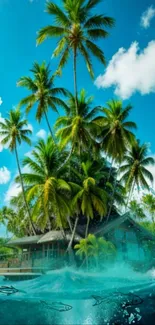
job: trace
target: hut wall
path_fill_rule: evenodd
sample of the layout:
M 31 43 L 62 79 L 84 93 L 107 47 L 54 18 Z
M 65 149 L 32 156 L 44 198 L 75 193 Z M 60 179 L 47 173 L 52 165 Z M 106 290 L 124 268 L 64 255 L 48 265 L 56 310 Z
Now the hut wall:
M 142 262 L 146 260 L 146 255 L 144 246 L 143 241 L 140 236 L 140 233 L 135 228 L 129 227 L 125 227 L 124 225 L 117 228 L 112 232 L 107 235 L 108 240 L 112 241 L 116 247 L 117 249 L 117 260 L 121 261 L 138 262 Z

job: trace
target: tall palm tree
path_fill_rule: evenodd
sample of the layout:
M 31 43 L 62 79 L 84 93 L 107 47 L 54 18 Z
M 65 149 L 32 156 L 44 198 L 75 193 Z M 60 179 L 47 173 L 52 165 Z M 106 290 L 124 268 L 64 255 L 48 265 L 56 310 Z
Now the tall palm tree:
M 79 179 L 79 183 L 68 182 L 71 187 L 73 195 L 72 204 L 72 209 L 75 216 L 76 214 L 76 218 L 72 235 L 71 240 L 68 247 L 68 251 L 71 248 L 74 237 L 79 219 L 79 215 L 84 215 L 87 219 L 87 223 L 85 233 L 85 237 L 87 237 L 89 228 L 90 219 L 93 219 L 95 211 L 100 218 L 106 215 L 107 207 L 107 196 L 106 192 L 102 188 L 98 186 L 99 178 L 98 180 L 97 170 L 92 177 L 91 175 L 92 169 L 92 164 L 91 160 L 81 164 L 81 174 L 76 170 L 72 168 L 73 171 Z M 96 175 L 96 180 L 95 178 Z
M 104 115 L 96 117 L 95 122 L 101 129 L 100 136 L 102 147 L 107 155 L 112 158 L 113 162 L 121 161 L 127 148 L 134 142 L 135 137 L 132 131 L 136 129 L 136 124 L 133 122 L 128 120 L 132 107 L 131 105 L 124 107 L 122 101 L 118 100 L 112 100 L 107 103 L 107 107 L 100 108 L 101 113 Z
M 124 164 L 120 167 L 121 181 L 124 183 L 129 194 L 128 199 L 127 206 L 135 186 L 137 186 L 137 190 L 141 186 L 148 190 L 149 190 L 149 182 L 152 183 L 153 181 L 153 177 L 152 173 L 146 168 L 150 165 L 154 165 L 155 163 L 153 157 L 149 157 L 148 154 L 148 144 L 145 143 L 141 145 L 139 140 L 137 140 L 128 151 L 125 155 L 124 158 Z
M 53 16 L 55 21 L 54 25 L 49 25 L 41 29 L 38 34 L 37 40 L 37 44 L 41 43 L 47 38 L 51 38 L 58 37 L 59 39 L 57 47 L 54 51 L 53 56 L 56 57 L 60 56 L 60 61 L 58 69 L 62 69 L 68 61 L 71 50 L 73 53 L 74 81 L 76 110 L 78 110 L 77 99 L 77 56 L 79 52 L 82 55 L 86 63 L 88 70 L 92 78 L 94 76 L 91 59 L 91 55 L 95 56 L 101 63 L 105 64 L 105 59 L 103 51 L 96 45 L 94 41 L 103 38 L 107 37 L 109 35 L 105 28 L 112 27 L 114 24 L 114 20 L 110 17 L 102 15 L 93 14 L 93 10 L 95 9 L 96 5 L 100 3 L 101 0 L 63 0 L 62 3 L 63 7 L 61 8 L 53 2 L 47 1 L 46 7 L 46 11 Z
M 155 223 L 155 197 L 151 194 L 147 194 L 142 197 L 142 201 L 146 210 L 150 213 L 152 219 L 152 223 Z
M 95 136 L 97 132 L 98 127 L 93 123 L 93 120 L 98 111 L 98 107 L 91 108 L 93 98 L 86 95 L 86 91 L 83 89 L 80 93 L 78 100 L 78 115 L 76 114 L 75 101 L 74 96 L 70 96 L 68 103 L 68 112 L 66 116 L 59 117 L 55 123 L 55 127 L 57 131 L 56 134 L 57 138 L 60 139 L 60 146 L 63 148 L 70 144 L 71 147 L 70 153 L 68 159 L 74 151 L 80 155 L 82 151 L 88 151 L 94 147 L 95 141 Z
M 64 158 L 63 153 L 59 150 L 57 146 L 53 141 L 50 136 L 46 141 L 40 140 L 32 152 L 31 157 L 24 157 L 23 165 L 28 167 L 30 171 L 22 174 L 23 180 L 27 187 L 27 199 L 33 203 L 33 214 L 41 217 L 40 223 L 42 224 L 42 228 L 45 229 L 48 223 L 50 231 L 52 227 L 52 220 L 54 220 L 57 226 L 61 228 L 63 233 L 64 233 L 63 229 L 66 223 L 66 219 L 68 215 L 70 215 L 69 203 L 71 189 L 69 185 L 65 180 L 61 178 L 62 173 L 58 172 L 58 166 Z
M 14 152 L 16 157 L 17 164 L 22 192 L 26 210 L 28 214 L 32 229 L 35 235 L 35 229 L 32 220 L 31 215 L 30 208 L 27 202 L 25 192 L 24 186 L 20 164 L 18 154 L 18 145 L 21 145 L 23 141 L 30 145 L 32 143 L 31 142 L 28 136 L 32 133 L 30 129 L 28 127 L 28 122 L 26 119 L 22 119 L 20 110 L 18 109 L 14 109 L 16 110 L 10 110 L 9 114 L 9 118 L 5 118 L 4 122 L 0 121 L 0 134 L 3 138 L 0 142 L 5 145 L 7 144 L 11 152 Z
M 134 143 L 135 138 L 132 130 L 136 129 L 136 124 L 133 122 L 128 120 L 129 115 L 132 108 L 131 104 L 123 108 L 123 102 L 119 100 L 112 100 L 107 103 L 107 107 L 100 108 L 103 115 L 96 118 L 95 122 L 101 129 L 100 136 L 102 147 L 107 155 L 111 157 L 112 161 L 110 173 L 108 178 L 109 178 L 112 170 L 112 166 L 114 162 L 120 164 L 127 149 L 130 146 Z M 117 182 L 117 175 L 116 175 L 112 193 L 111 198 L 111 202 L 108 213 L 107 220 L 108 221 L 112 209 Z M 119 173 L 119 165 L 116 172 Z
M 49 108 L 51 108 L 54 112 L 58 113 L 57 106 L 60 106 L 67 110 L 67 106 L 63 100 L 58 97 L 58 95 L 62 95 L 67 96 L 69 92 L 63 88 L 58 88 L 54 87 L 54 81 L 55 75 L 51 75 L 51 71 L 49 66 L 44 61 L 40 66 L 36 61 L 30 71 L 33 73 L 33 78 L 24 76 L 20 78 L 20 79 L 17 83 L 18 86 L 26 88 L 31 94 L 26 97 L 20 101 L 19 106 L 26 106 L 26 114 L 36 105 L 36 119 L 39 123 L 44 116 L 46 120 L 48 127 L 52 137 L 53 137 L 52 129 L 51 128 L 47 114 Z

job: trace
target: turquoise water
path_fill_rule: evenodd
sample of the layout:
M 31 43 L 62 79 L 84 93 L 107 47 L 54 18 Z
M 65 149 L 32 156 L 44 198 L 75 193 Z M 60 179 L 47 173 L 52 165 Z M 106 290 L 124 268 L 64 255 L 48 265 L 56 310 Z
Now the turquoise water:
M 108 325 L 133 324 L 155 324 L 155 279 L 153 270 L 144 274 L 135 272 L 127 266 L 119 264 L 99 273 L 92 273 L 84 271 L 80 272 L 71 268 L 65 268 L 60 270 L 52 271 L 47 274 L 33 280 L 13 282 L 9 281 L 4 281 L 2 277 L 0 279 L 0 286 L 13 286 L 18 292 L 8 291 L 9 295 L 5 292 L 0 292 L 0 323 L 6 325 L 75 325 L 97 325 L 104 324 Z

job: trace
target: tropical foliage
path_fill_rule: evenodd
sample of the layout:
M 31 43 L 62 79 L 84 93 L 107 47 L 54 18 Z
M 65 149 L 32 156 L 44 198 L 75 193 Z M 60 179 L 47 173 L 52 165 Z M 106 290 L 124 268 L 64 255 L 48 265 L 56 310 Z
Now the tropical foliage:
M 21 100 L 18 107 L 25 106 L 26 110 L 26 113 L 29 113 L 32 108 L 36 105 L 36 114 L 35 116 L 37 121 L 40 122 L 44 116 L 46 120 L 51 136 L 53 136 L 52 130 L 47 116 L 48 110 L 50 107 L 54 112 L 58 113 L 58 106 L 62 106 L 65 110 L 67 107 L 64 101 L 57 96 L 62 95 L 67 96 L 68 92 L 63 88 L 54 87 L 54 81 L 55 75 L 51 75 L 50 66 L 43 62 L 40 66 L 36 61 L 30 71 L 33 75 L 33 78 L 24 76 L 18 81 L 17 85 L 21 87 L 25 87 L 31 94 Z
M 142 197 L 142 201 L 146 210 L 148 211 L 152 219 L 153 225 L 155 222 L 155 197 L 151 194 L 146 194 L 146 195 Z
M 53 53 L 53 57 L 60 57 L 60 61 L 59 63 L 58 70 L 61 70 L 65 65 L 70 57 L 71 50 L 73 52 L 74 72 L 74 76 L 75 98 L 76 109 L 78 109 L 77 98 L 77 55 L 80 54 L 84 59 L 86 63 L 87 68 L 91 76 L 94 77 L 94 74 L 92 64 L 91 55 L 95 56 L 102 64 L 105 64 L 105 59 L 103 51 L 98 47 L 95 41 L 104 38 L 108 36 L 107 28 L 114 26 L 114 19 L 108 16 L 93 14 L 93 12 L 96 6 L 101 0 L 90 0 L 86 1 L 76 0 L 66 0 L 62 2 L 62 8 L 57 5 L 56 3 L 48 1 L 46 5 L 46 10 L 54 19 L 54 25 L 49 25 L 41 29 L 38 34 L 37 40 L 37 44 L 42 43 L 45 39 L 54 37 L 59 38 L 58 44 L 56 48 Z
M 116 253 L 116 249 L 114 245 L 111 242 L 107 241 L 102 237 L 95 237 L 95 235 L 89 234 L 87 238 L 80 240 L 79 244 L 76 244 L 74 248 L 76 249 L 76 255 L 80 257 L 80 259 L 84 259 L 88 264 L 89 259 L 91 262 L 92 258 L 94 261 L 95 259 L 96 267 L 99 267 L 99 263 L 101 263 L 104 261 L 109 261 L 115 257 Z
M 97 266 L 100 258 L 105 259 L 110 254 L 114 255 L 115 247 L 103 238 L 98 238 L 91 234 L 91 230 L 97 225 L 98 227 L 117 217 L 122 209 L 130 207 L 133 216 L 139 220 L 145 217 L 147 211 L 150 215 L 154 224 L 154 198 L 146 195 L 139 207 L 136 201 L 131 201 L 133 189 L 142 187 L 147 191 L 153 181 L 153 176 L 148 167 L 154 164 L 154 159 L 148 155 L 148 145 L 137 140 L 134 133 L 137 127 L 135 122 L 131 120 L 132 105 L 125 106 L 121 99 L 110 100 L 106 103 L 96 104 L 98 99 L 88 95 L 84 89 L 78 92 L 77 77 L 77 55 L 82 56 L 85 60 L 90 75 L 94 77 L 92 60 L 93 56 L 99 60 L 101 64 L 105 64 L 105 58 L 103 50 L 98 47 L 97 41 L 108 36 L 107 30 L 114 25 L 114 18 L 95 13 L 100 0 L 62 0 L 60 6 L 53 2 L 47 1 L 46 10 L 54 19 L 52 25 L 44 27 L 38 32 L 37 44 L 41 43 L 47 38 L 58 38 L 57 48 L 53 50 L 53 63 L 56 56 L 60 58 L 56 72 L 49 64 L 35 62 L 30 71 L 30 75 L 21 77 L 16 85 L 24 88 L 28 93 L 21 99 L 17 108 L 10 111 L 9 116 L 0 122 L 0 128 L 1 144 L 7 146 L 11 153 L 15 154 L 18 170 L 15 181 L 19 187 L 20 193 L 12 198 L 9 206 L 2 207 L 0 213 L 1 222 L 6 226 L 8 231 L 18 236 L 41 234 L 53 229 L 60 229 L 65 239 L 70 231 L 71 239 L 68 245 L 68 252 L 72 248 L 76 232 L 80 227 L 84 229 L 83 239 L 75 246 L 76 254 L 85 258 L 87 264 L 89 258 L 94 259 Z M 35 118 L 40 124 L 45 117 L 50 136 L 33 144 L 30 155 L 22 159 L 19 149 L 22 143 L 31 144 L 30 136 L 32 132 L 28 125 L 28 121 L 21 114 L 24 106 L 26 114 L 36 109 Z M 56 85 L 58 74 L 59 76 L 72 53 L 73 55 L 74 95 L 68 90 Z M 51 125 L 51 110 L 59 115 L 54 125 Z
M 31 143 L 30 138 L 27 136 L 32 133 L 30 129 L 28 127 L 28 121 L 24 119 L 22 119 L 21 113 L 18 108 L 15 110 L 10 110 L 9 117 L 5 119 L 5 121 L 4 122 L 0 121 L 0 125 L 1 131 L 0 129 L 0 134 L 2 137 L 1 143 L 5 145 L 7 144 L 10 151 L 15 153 L 20 180 L 20 184 L 22 189 L 23 198 L 25 207 L 28 214 L 32 229 L 35 235 L 35 228 L 33 224 L 29 205 L 26 199 L 24 186 L 21 169 L 20 166 L 18 154 L 18 150 L 17 146 L 22 144 L 22 142 L 25 142 L 30 145 Z
M 80 93 L 77 100 L 78 104 L 78 115 L 76 112 L 75 103 L 75 99 L 73 95 L 70 96 L 68 103 L 67 115 L 59 117 L 55 123 L 55 127 L 57 131 L 56 134 L 57 138 L 60 140 L 60 144 L 61 148 L 63 148 L 70 144 L 71 149 L 71 153 L 75 152 L 80 155 L 82 151 L 87 151 L 92 150 L 95 146 L 95 133 L 97 136 L 97 128 L 93 122 L 94 117 L 98 111 L 98 107 L 91 108 L 92 103 L 94 98 L 90 97 L 87 97 L 84 88 Z
M 130 201 L 130 205 L 129 206 L 131 214 L 131 216 L 135 219 L 139 221 L 140 220 L 142 220 L 146 218 L 146 213 L 145 215 L 144 209 L 142 205 L 143 204 L 141 204 L 135 200 L 131 200 L 133 201 Z

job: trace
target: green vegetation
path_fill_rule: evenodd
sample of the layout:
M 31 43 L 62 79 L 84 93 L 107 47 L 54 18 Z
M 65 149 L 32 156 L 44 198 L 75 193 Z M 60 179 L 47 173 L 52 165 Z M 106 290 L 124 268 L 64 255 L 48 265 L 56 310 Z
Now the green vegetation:
M 115 249 L 111 243 L 89 234 L 89 230 L 94 221 L 100 223 L 107 222 L 115 217 L 123 206 L 126 211 L 129 205 L 134 217 L 142 220 L 145 216 L 145 209 L 151 214 L 153 225 L 155 209 L 154 205 L 149 196 L 143 198 L 142 206 L 135 201 L 131 201 L 134 188 L 141 186 L 148 190 L 153 177 L 147 167 L 154 164 L 154 159 L 148 156 L 148 144 L 141 144 L 134 133 L 137 127 L 135 123 L 130 120 L 131 105 L 124 107 L 122 101 L 113 99 L 100 106 L 95 106 L 93 97 L 88 95 L 85 89 L 78 91 L 77 74 L 77 55 L 82 56 L 85 60 L 90 76 L 94 77 L 91 55 L 95 56 L 101 63 L 105 64 L 104 52 L 95 43 L 99 39 L 108 36 L 107 28 L 114 26 L 114 19 L 100 14 L 92 14 L 100 0 L 62 0 L 62 8 L 58 7 L 55 3 L 48 1 L 46 5 L 46 10 L 54 19 L 54 24 L 42 28 L 38 33 L 37 44 L 41 43 L 48 37 L 58 37 L 58 46 L 53 51 L 53 58 L 59 57 L 60 61 L 55 73 L 51 74 L 51 67 L 45 63 L 34 63 L 29 76 L 20 78 L 17 85 L 26 88 L 30 94 L 21 100 L 17 109 L 10 111 L 9 116 L 5 121 L 0 123 L 0 134 L 3 138 L 2 144 L 7 144 L 11 152 L 15 154 L 19 173 L 15 181 L 21 188 L 19 195 L 11 199 L 9 207 L 3 207 L 0 212 L 1 222 L 6 225 L 7 229 L 16 236 L 41 234 L 53 229 L 60 229 L 65 239 L 67 229 L 72 233 L 71 240 L 68 247 L 68 252 L 71 248 L 78 225 L 85 225 L 85 236 L 75 248 L 78 256 L 84 256 L 87 262 L 90 257 L 94 259 L 97 266 L 99 257 L 107 258 L 107 254 L 114 254 Z M 40 124 L 44 116 L 51 135 L 45 140 L 41 140 L 34 146 L 30 156 L 23 159 L 22 166 L 26 168 L 27 172 L 23 171 L 19 162 L 18 151 L 20 145 L 24 142 L 30 144 L 31 131 L 28 127 L 28 121 L 22 117 L 21 108 L 25 107 L 25 114 L 32 109 L 36 109 L 35 118 Z M 72 53 L 73 55 L 73 69 L 75 90 L 74 95 L 62 87 L 55 87 L 57 78 Z M 51 125 L 48 115 L 49 108 L 60 114 L 54 126 Z M 59 107 L 64 108 L 65 114 L 60 111 Z
M 80 240 L 79 244 L 77 244 L 75 245 L 76 255 L 80 257 L 80 259 L 84 259 L 84 262 L 87 263 L 87 267 L 88 265 L 88 263 L 92 261 L 95 261 L 96 267 L 99 267 L 99 264 L 101 264 L 106 261 L 107 262 L 108 262 L 114 259 L 116 254 L 116 249 L 114 245 L 111 242 L 107 241 L 102 237 L 95 238 L 97 237 L 93 236 L 95 235 L 89 234 L 87 238 Z
M 7 247 L 7 242 L 8 240 L 4 238 L 0 238 L 0 263 L 2 268 L 3 266 L 7 261 L 7 264 L 10 260 L 11 262 L 12 257 L 15 257 L 19 250 L 18 249 L 14 249 Z

